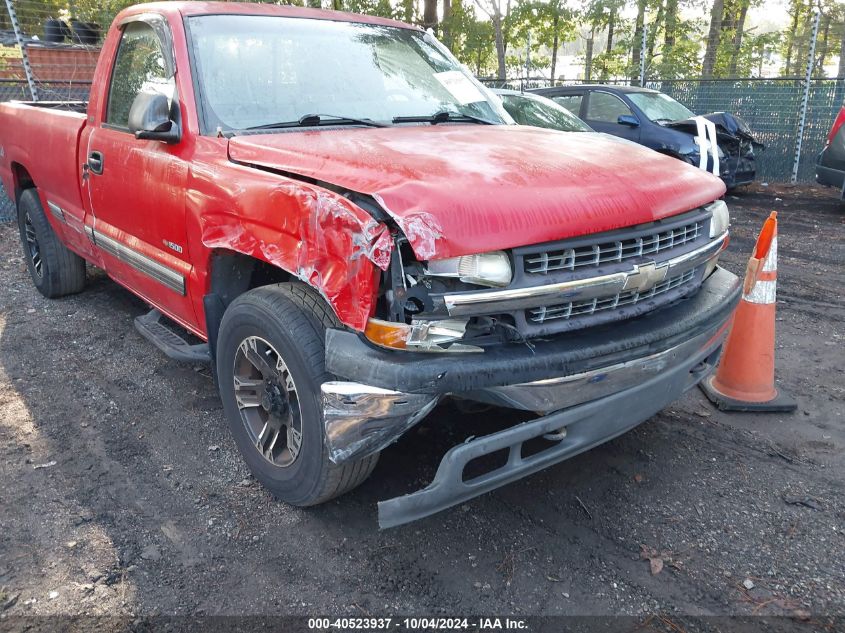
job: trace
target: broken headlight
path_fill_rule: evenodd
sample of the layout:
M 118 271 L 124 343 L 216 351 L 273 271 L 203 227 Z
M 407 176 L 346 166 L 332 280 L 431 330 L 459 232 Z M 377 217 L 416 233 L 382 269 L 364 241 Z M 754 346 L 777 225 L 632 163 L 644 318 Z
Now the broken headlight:
M 513 273 L 508 255 L 502 251 L 494 251 L 486 253 L 467 255 L 446 259 L 429 261 L 426 267 L 426 275 L 457 278 L 463 282 L 491 287 L 502 287 L 510 284 Z
M 709 237 L 714 238 L 720 236 L 728 230 L 730 222 L 730 217 L 728 208 L 726 204 L 723 200 L 717 200 L 706 207 L 711 211 L 711 217 Z

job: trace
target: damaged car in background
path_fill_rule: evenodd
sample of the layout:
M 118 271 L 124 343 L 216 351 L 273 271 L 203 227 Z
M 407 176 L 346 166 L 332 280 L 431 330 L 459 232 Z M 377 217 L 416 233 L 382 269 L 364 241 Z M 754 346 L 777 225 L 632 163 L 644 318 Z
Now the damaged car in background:
M 755 137 L 746 123 L 738 116 L 725 112 L 718 112 L 698 116 L 670 96 L 655 90 L 631 86 L 595 85 L 575 85 L 536 89 L 533 92 L 551 99 L 568 109 L 595 130 L 630 140 L 718 175 L 729 189 L 749 184 L 756 178 L 756 154 L 765 148 Z
M 380 454 L 449 396 L 533 413 L 532 420 L 463 441 L 444 455 L 433 481 L 424 489 L 379 503 L 379 524 L 385 528 L 425 517 L 575 455 L 632 429 L 708 376 L 718 358 L 741 290 L 738 278 L 717 264 L 728 241 L 729 216 L 720 179 L 675 159 L 594 134 L 560 132 L 518 125 L 430 33 L 396 21 L 287 6 L 162 2 L 126 9 L 118 15 L 105 40 L 88 101 L 0 104 L 0 177 L 17 204 L 21 241 L 33 283 L 48 298 L 83 291 L 88 261 L 153 307 L 135 322 L 138 332 L 174 360 L 212 363 L 234 441 L 254 476 L 282 501 L 301 506 L 320 504 L 357 486 L 370 475 Z M 466 464 L 495 453 L 507 458 L 480 474 L 469 474 Z

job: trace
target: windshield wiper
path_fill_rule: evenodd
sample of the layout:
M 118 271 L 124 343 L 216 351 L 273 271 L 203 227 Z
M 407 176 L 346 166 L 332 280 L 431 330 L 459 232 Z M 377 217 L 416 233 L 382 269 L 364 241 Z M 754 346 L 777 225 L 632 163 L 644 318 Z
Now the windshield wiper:
M 417 122 L 424 123 L 428 122 L 433 125 L 446 122 L 470 122 L 488 125 L 497 125 L 497 122 L 471 115 L 444 110 L 431 115 L 405 116 L 398 116 L 393 118 L 393 123 L 413 123 Z
M 370 119 L 359 118 L 326 114 L 316 114 L 312 113 L 303 115 L 298 120 L 265 124 L 243 128 L 247 130 L 276 129 L 299 127 L 314 127 L 322 125 L 362 125 L 370 127 L 387 127 L 387 123 L 380 123 Z

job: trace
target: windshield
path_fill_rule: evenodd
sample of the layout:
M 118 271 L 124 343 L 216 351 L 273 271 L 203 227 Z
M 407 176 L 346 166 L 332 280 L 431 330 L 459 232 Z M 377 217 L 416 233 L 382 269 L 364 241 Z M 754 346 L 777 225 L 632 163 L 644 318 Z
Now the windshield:
M 593 131 L 590 127 L 564 107 L 547 98 L 537 96 L 501 94 L 505 109 L 513 118 L 519 124 L 565 131 Z
M 642 93 L 632 92 L 627 95 L 630 100 L 644 113 L 646 117 L 655 122 L 666 121 L 676 121 L 690 118 L 695 116 L 693 112 L 667 95 L 662 93 Z
M 416 30 L 367 24 L 271 16 L 214 15 L 189 18 L 194 71 L 201 95 L 202 114 L 209 132 L 217 129 L 232 130 L 299 120 L 305 115 L 318 114 L 370 120 L 389 123 L 396 117 L 425 117 L 444 111 L 477 117 L 498 123 L 511 122 L 507 114 L 482 86 L 463 70 L 459 62 L 432 36 Z

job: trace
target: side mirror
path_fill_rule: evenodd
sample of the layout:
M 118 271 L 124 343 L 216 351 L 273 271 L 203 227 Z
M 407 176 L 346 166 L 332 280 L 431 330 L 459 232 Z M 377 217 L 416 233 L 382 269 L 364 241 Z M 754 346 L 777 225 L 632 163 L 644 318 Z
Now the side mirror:
M 130 109 L 128 121 L 129 130 L 138 139 L 158 140 L 168 143 L 177 143 L 181 136 L 178 124 L 171 119 L 169 100 L 165 95 L 158 93 L 149 93 L 143 92 L 138 94 L 134 100 Z
M 637 127 L 640 125 L 639 121 L 636 116 L 632 115 L 627 115 L 623 114 L 618 117 L 617 123 L 621 125 L 625 125 L 631 127 Z

